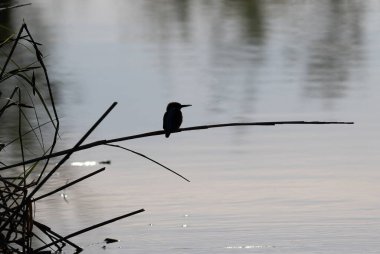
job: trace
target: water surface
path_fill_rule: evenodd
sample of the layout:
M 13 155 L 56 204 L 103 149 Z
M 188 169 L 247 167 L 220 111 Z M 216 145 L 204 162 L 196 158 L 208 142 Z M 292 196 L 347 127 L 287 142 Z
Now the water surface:
M 172 135 L 168 140 L 161 136 L 120 143 L 154 158 L 189 178 L 189 183 L 142 159 L 117 148 L 102 147 L 75 154 L 46 187 L 47 191 L 101 167 L 72 167 L 70 162 L 111 160 L 112 164 L 100 175 L 66 190 L 66 200 L 58 194 L 36 204 L 36 220 L 47 223 L 60 234 L 64 235 L 107 219 L 142 208 L 147 210 L 143 213 L 72 239 L 85 248 L 85 253 L 244 253 L 378 253 L 380 249 L 380 219 L 378 155 L 380 134 L 378 113 L 380 94 L 378 70 L 380 66 L 380 4 L 376 1 L 244 1 L 170 1 L 56 1 L 32 0 L 32 6 L 12 11 L 7 20 L 9 26 L 17 30 L 24 17 L 36 39 L 44 44 L 50 74 L 53 80 L 62 125 L 60 149 L 71 147 L 113 101 L 119 101 L 118 106 L 88 140 L 112 138 L 161 129 L 166 103 L 176 101 L 194 105 L 183 110 L 185 115 L 184 126 L 241 121 L 310 120 L 355 121 L 354 126 L 286 126 L 230 128 L 188 132 Z M 120 242 L 101 248 L 105 237 L 118 238 Z

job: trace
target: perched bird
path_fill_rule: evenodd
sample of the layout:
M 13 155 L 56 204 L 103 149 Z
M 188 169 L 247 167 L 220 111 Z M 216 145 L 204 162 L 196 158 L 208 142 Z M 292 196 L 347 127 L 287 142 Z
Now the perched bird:
M 192 105 L 181 105 L 180 103 L 176 102 L 172 102 L 167 105 L 167 108 L 163 118 L 163 130 L 164 128 L 166 138 L 168 138 L 171 133 L 178 130 L 181 124 L 183 119 L 182 115 L 181 108 L 190 106 Z

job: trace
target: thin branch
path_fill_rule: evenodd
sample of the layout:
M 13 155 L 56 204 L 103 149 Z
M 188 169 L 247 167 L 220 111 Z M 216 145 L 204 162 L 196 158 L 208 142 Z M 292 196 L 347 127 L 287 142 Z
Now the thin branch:
M 144 209 L 140 209 L 130 213 L 111 219 L 100 223 L 83 229 L 76 232 L 70 234 L 56 241 L 50 243 L 35 250 L 34 251 L 33 253 L 37 253 L 42 250 L 55 244 L 59 242 L 60 242 L 64 241 L 68 239 L 84 233 L 86 232 L 105 225 L 116 221 L 122 219 L 126 218 L 145 211 Z
M 3 113 L 4 113 L 6 109 L 10 107 L 14 101 L 13 97 L 14 97 L 16 93 L 19 89 L 19 87 L 15 87 L 12 92 L 9 98 L 7 98 L 7 102 L 6 103 L 0 110 L 0 117 L 1 117 Z
M 1 8 L 0 7 L 0 12 L 3 11 L 15 8 L 26 6 L 31 5 L 31 3 L 27 3 L 25 4 L 20 4 L 12 6 Z
M 18 132 L 20 139 L 20 147 L 22 159 L 22 163 L 23 162 L 25 161 L 24 150 L 23 144 L 22 131 L 22 120 L 21 115 L 22 112 L 20 108 L 19 107 L 18 114 Z M 26 179 L 25 175 L 26 171 L 25 164 L 23 166 L 23 175 L 24 175 L 23 179 L 24 187 L 26 184 Z M 19 104 L 21 101 L 21 91 L 18 92 L 19 100 Z
M 22 25 L 21 29 L 20 29 L 15 41 L 14 42 L 13 46 L 12 47 L 4 64 L 0 73 L 0 81 L 2 77 L 10 60 L 11 60 L 13 53 L 15 50 L 18 43 L 20 37 L 23 31 L 23 27 Z
M 53 121 L 49 120 L 51 121 L 48 121 L 42 124 L 38 125 L 35 127 L 26 132 L 25 132 L 20 136 L 22 137 L 26 135 L 31 132 L 34 132 L 35 130 L 40 128 L 47 124 L 51 123 Z M 19 139 L 19 138 L 20 137 L 16 138 L 10 141 L 4 145 L 4 148 L 8 146 Z
M 33 199 L 32 198 L 32 202 L 34 202 L 41 199 L 51 195 L 61 190 L 71 186 L 77 183 L 101 172 L 105 170 L 105 167 L 102 168 L 84 176 L 67 184 L 56 189 L 50 192 Z
M 188 182 L 190 182 L 190 180 L 189 180 L 185 177 L 173 170 L 160 163 L 145 155 L 136 151 L 129 149 L 119 145 L 107 144 L 105 145 L 119 148 L 126 150 L 142 157 L 147 159 L 160 166 L 164 168 L 178 176 L 182 178 Z
M 52 154 L 56 144 L 59 128 L 60 123 L 56 109 L 52 91 L 50 81 L 48 74 L 47 69 L 42 58 L 42 54 L 38 47 L 37 43 L 34 40 L 26 24 L 24 22 L 20 30 L 26 29 L 25 30 L 30 39 L 33 46 L 34 47 L 37 59 L 43 69 L 43 72 L 45 77 L 47 88 L 48 88 L 51 105 L 53 109 L 54 117 L 56 119 L 56 123 L 55 125 L 53 120 L 52 123 L 55 128 L 55 130 L 52 144 L 51 149 L 49 154 Z M 50 159 L 47 159 L 43 168 L 41 175 L 43 174 L 48 164 Z M 50 117 L 50 113 L 48 109 L 47 111 Z M 42 185 L 40 185 L 36 187 L 37 189 Z M 48 175 L 47 179 L 49 177 L 49 173 Z M 39 178 L 37 182 L 39 182 Z M 52 120 L 51 116 L 50 119 Z M 20 33 L 19 36 L 21 35 Z
M 263 126 L 286 125 L 314 125 L 337 124 L 354 124 L 354 122 L 334 122 L 312 121 L 276 121 L 274 122 L 258 122 L 236 123 L 231 123 L 208 125 L 196 126 L 184 128 L 178 130 L 173 132 L 191 131 L 196 130 L 201 130 L 213 128 L 227 127 L 236 126 Z M 32 163 L 37 161 L 60 156 L 70 153 L 88 149 L 96 146 L 110 144 L 123 141 L 141 138 L 162 135 L 166 133 L 162 130 L 157 131 L 149 132 L 140 134 L 118 138 L 106 140 L 100 140 L 89 143 L 75 148 L 64 150 L 47 155 L 25 161 L 26 164 Z M 14 167 L 24 164 L 21 162 L 0 168 L 0 171 Z
M 35 225 L 53 241 L 54 241 L 50 235 L 52 235 L 54 238 L 60 240 L 55 242 L 57 243 L 52 245 L 56 245 L 57 247 L 59 249 L 61 249 L 57 244 L 61 242 L 65 242 L 72 246 L 72 247 L 76 248 L 77 252 L 79 249 L 80 251 L 83 250 L 83 249 L 67 239 L 63 240 L 63 237 L 55 232 L 51 230 L 51 228 L 43 224 L 36 221 L 33 221 L 34 226 Z M 48 244 L 44 242 L 43 242 L 46 246 Z

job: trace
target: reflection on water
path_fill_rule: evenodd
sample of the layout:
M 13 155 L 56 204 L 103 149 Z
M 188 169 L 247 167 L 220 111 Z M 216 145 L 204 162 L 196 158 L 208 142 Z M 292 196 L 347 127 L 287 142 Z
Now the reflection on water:
M 15 10 L 0 16 L 2 22 L 16 30 L 23 16 L 47 54 L 48 67 L 53 80 L 62 122 L 61 145 L 70 147 L 114 100 L 119 101 L 118 107 L 93 135 L 91 140 L 117 137 L 162 128 L 162 115 L 169 100 L 194 105 L 185 113 L 183 126 L 249 120 L 351 120 L 357 123 L 353 126 L 292 126 L 224 129 L 174 134 L 168 139 L 158 137 L 122 144 L 130 148 L 145 153 L 191 179 L 189 184 L 131 154 L 108 147 L 78 153 L 69 161 L 112 161 L 105 172 L 64 192 L 65 201 L 59 194 L 37 204 L 37 217 L 64 235 L 129 211 L 145 208 L 147 212 L 75 239 L 88 249 L 88 253 L 120 253 L 120 249 L 136 253 L 248 253 L 259 251 L 263 253 L 361 253 L 379 253 L 380 232 L 378 171 L 379 131 L 380 122 L 376 116 L 380 97 L 378 68 L 380 51 L 379 22 L 380 6 L 376 0 L 362 1 L 325 0 L 319 1 L 262 1 L 258 0 L 188 1 L 161 0 L 157 1 L 56 1 L 34 0 L 32 6 Z M 94 167 L 72 167 L 69 163 L 53 179 L 46 191 L 98 169 Z M 105 237 L 118 238 L 120 242 L 101 248 Z M 12 130 L 11 126 L 1 131 L 2 138 Z
M 350 75 L 355 75 L 350 73 L 352 69 L 361 64 L 362 54 L 362 23 L 363 19 L 362 14 L 362 4 L 355 2 L 349 5 L 344 5 L 336 1 L 331 1 L 330 5 L 320 7 L 319 12 L 324 13 L 324 21 L 321 25 L 324 31 L 318 38 L 314 38 L 309 47 L 309 52 L 308 70 L 307 75 L 308 79 L 307 94 L 319 96 L 329 99 L 343 97 L 348 88 L 347 85 Z

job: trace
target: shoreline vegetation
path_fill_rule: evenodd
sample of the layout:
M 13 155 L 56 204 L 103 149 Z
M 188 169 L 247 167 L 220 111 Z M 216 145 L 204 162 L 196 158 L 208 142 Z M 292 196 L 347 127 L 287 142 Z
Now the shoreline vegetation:
M 122 141 L 166 134 L 163 130 L 154 131 L 135 135 L 106 140 L 100 140 L 85 144 L 87 138 L 117 105 L 116 101 L 111 105 L 72 148 L 56 152 L 57 144 L 60 138 L 59 133 L 60 124 L 54 97 L 54 93 L 44 61 L 44 57 L 40 49 L 42 44 L 35 41 L 26 23 L 23 23 L 17 34 L 13 34 L 0 42 L 0 128 L 6 123 L 14 126 L 15 132 L 8 135 L 9 142 L 0 145 L 0 155 L 7 154 L 10 144 L 20 159 L 17 163 L 7 163 L 2 160 L 7 156 L 0 156 L 0 253 L 52 253 L 63 250 L 67 245 L 75 249 L 74 254 L 83 251 L 81 247 L 70 241 L 71 238 L 107 224 L 144 212 L 144 208 L 134 211 L 125 213 L 119 216 L 82 229 L 65 236 L 60 235 L 47 225 L 42 224 L 34 219 L 35 207 L 40 200 L 104 171 L 104 167 L 70 182 L 48 193 L 43 193 L 43 187 L 70 157 L 75 152 L 103 145 L 111 146 L 131 152 L 148 160 L 175 174 L 188 182 L 190 180 L 173 170 L 146 155 L 119 145 L 114 144 Z M 197 126 L 182 128 L 175 132 L 191 131 L 234 126 L 269 126 L 291 124 L 315 125 L 328 124 L 353 124 L 353 122 L 294 121 L 275 121 L 267 122 L 226 123 L 221 124 Z M 15 51 L 22 55 L 29 54 L 29 64 L 19 64 Z M 39 147 L 39 151 L 30 151 L 28 143 L 31 139 Z M 53 165 L 49 162 L 52 157 L 61 157 L 58 163 Z M 0 12 L 6 9 L 15 8 L 25 5 L 19 5 L 6 8 L 0 8 Z

